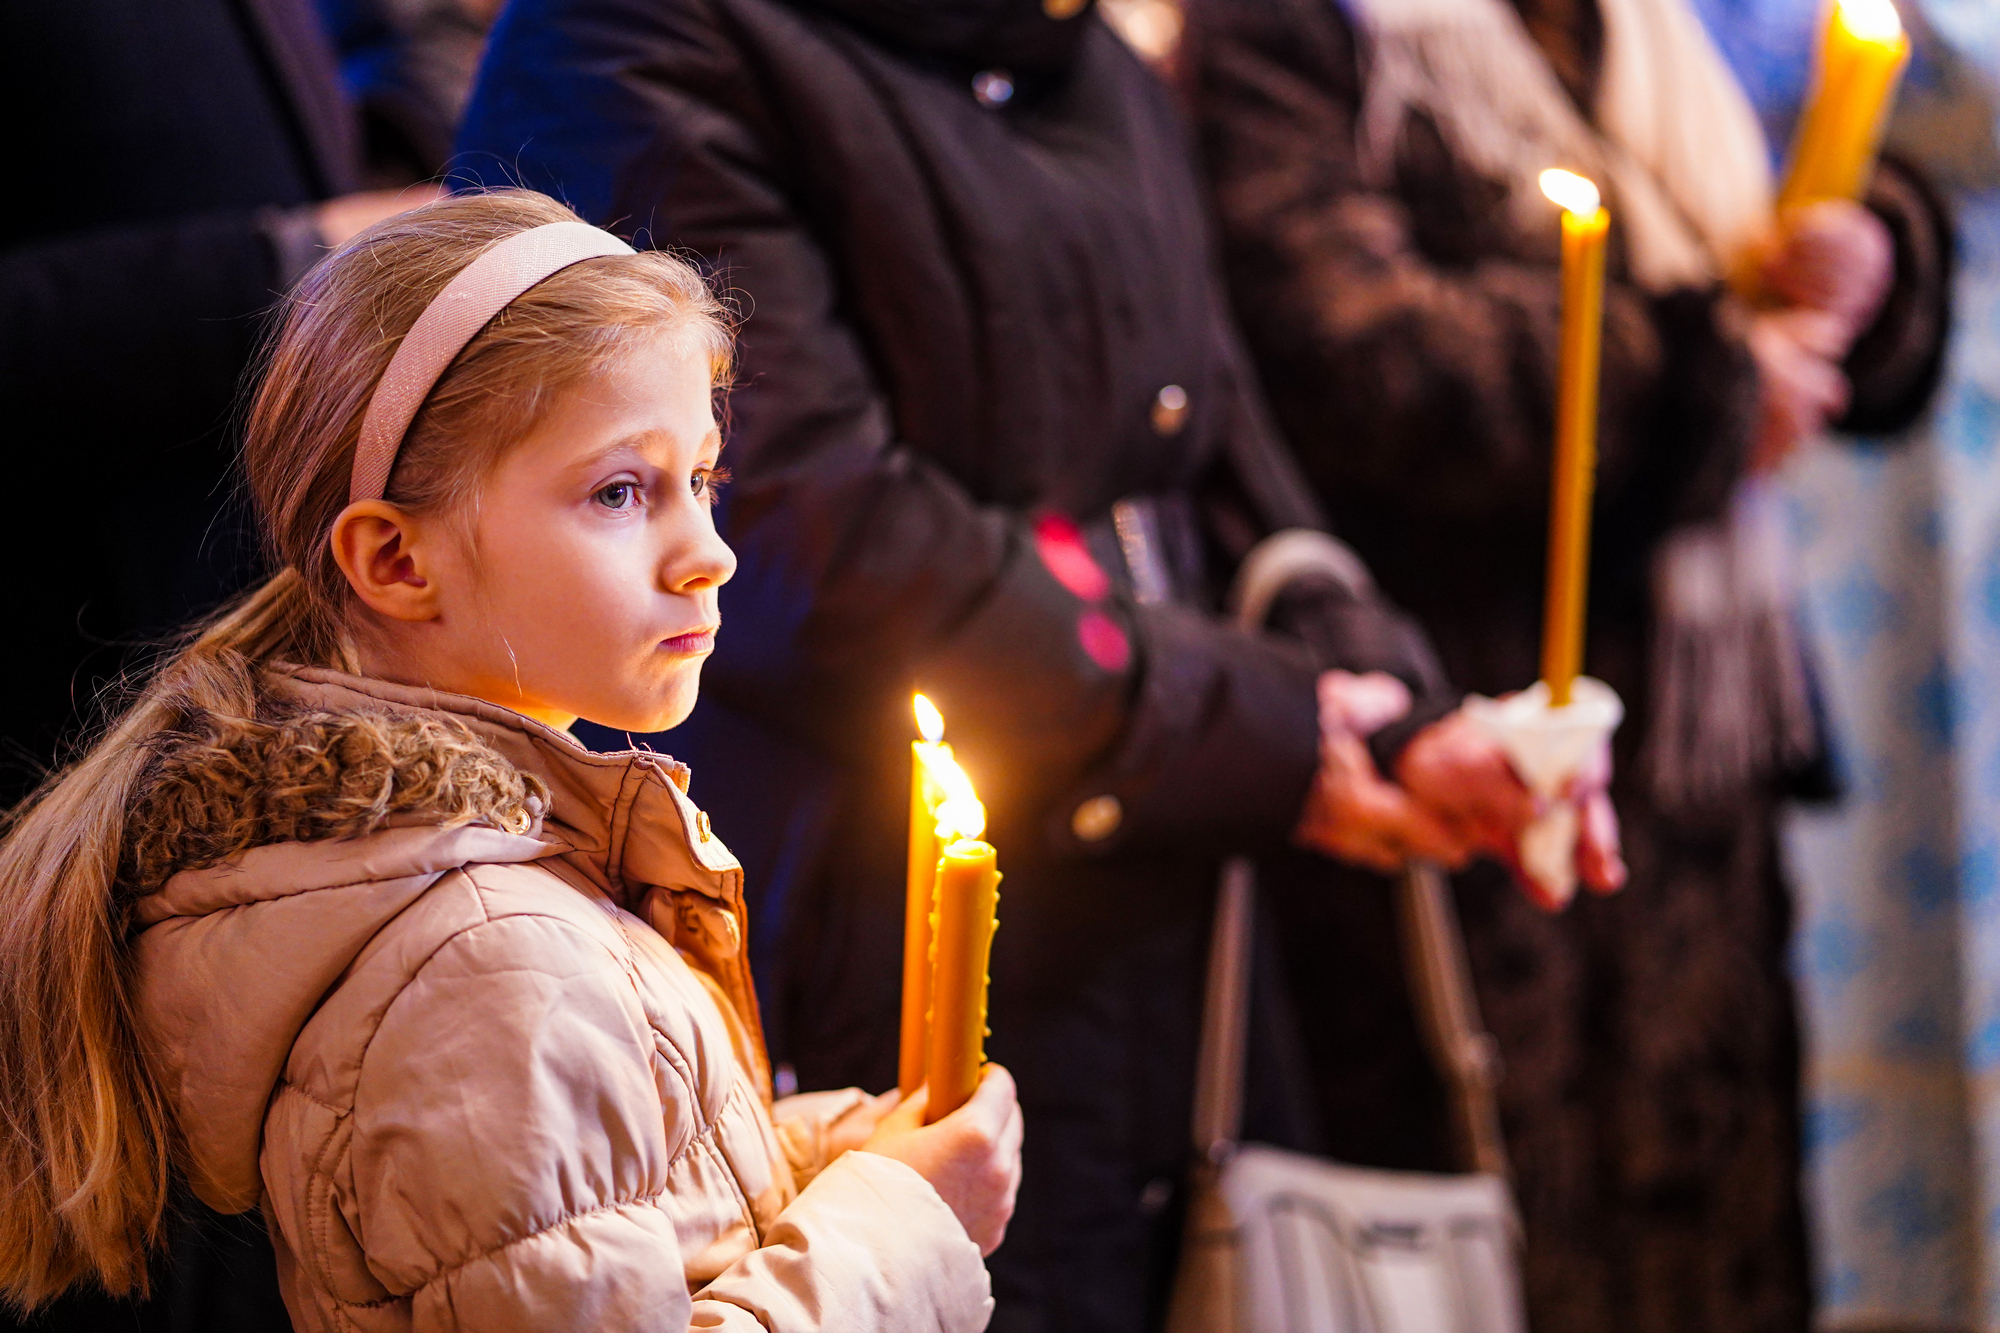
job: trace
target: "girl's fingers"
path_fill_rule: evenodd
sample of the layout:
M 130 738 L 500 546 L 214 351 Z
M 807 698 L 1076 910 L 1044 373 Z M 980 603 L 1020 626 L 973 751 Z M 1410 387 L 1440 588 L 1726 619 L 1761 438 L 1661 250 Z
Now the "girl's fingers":
M 991 1140 L 997 1141 L 1005 1129 L 1010 1115 L 1017 1107 L 1015 1085 L 1010 1073 L 1000 1065 L 988 1063 L 972 1097 L 953 1114 L 976 1122 L 981 1132 Z
M 928 1084 L 921 1086 L 906 1099 L 901 1100 L 883 1119 L 881 1123 L 900 1127 L 917 1128 L 923 1124 L 923 1116 L 928 1104 Z

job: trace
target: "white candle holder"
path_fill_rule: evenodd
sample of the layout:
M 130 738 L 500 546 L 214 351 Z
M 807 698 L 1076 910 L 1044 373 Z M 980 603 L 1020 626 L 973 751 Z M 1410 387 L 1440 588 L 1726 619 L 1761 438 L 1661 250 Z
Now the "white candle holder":
M 1475 695 L 1466 701 L 1465 709 L 1501 746 L 1519 777 L 1547 808 L 1523 833 L 1519 849 L 1521 868 L 1558 905 L 1568 904 L 1576 891 L 1575 850 L 1580 830 L 1578 806 L 1564 798 L 1568 788 L 1622 721 L 1624 710 L 1618 695 L 1600 680 L 1580 676 L 1573 682 L 1570 704 L 1552 707 L 1547 685 L 1542 681 L 1502 701 Z

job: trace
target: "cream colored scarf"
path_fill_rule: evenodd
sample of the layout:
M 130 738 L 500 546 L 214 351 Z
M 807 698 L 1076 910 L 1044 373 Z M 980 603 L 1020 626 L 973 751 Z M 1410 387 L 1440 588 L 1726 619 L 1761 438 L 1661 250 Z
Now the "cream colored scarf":
M 1685 0 L 1598 0 L 1605 27 L 1604 67 L 1592 123 L 1580 115 L 1509 0 L 1342 0 L 1367 33 L 1368 67 L 1360 130 L 1364 170 L 1386 189 L 1405 120 L 1413 110 L 1428 114 L 1462 162 L 1509 187 L 1508 209 L 1524 232 L 1553 232 L 1556 213 L 1537 188 L 1541 170 L 1559 165 L 1593 178 L 1603 189 L 1638 283 L 1651 291 L 1710 284 L 1724 275 L 1771 226 L 1773 186 L 1767 147 L 1752 107 Z M 1655 794 L 1671 808 L 1696 809 L 1728 804 L 1746 785 L 1808 757 L 1816 741 L 1792 618 L 1793 599 L 1777 507 L 1762 482 L 1745 481 L 1726 519 L 1676 531 L 1662 545 L 1654 569 L 1657 610 L 1650 725 L 1643 762 Z

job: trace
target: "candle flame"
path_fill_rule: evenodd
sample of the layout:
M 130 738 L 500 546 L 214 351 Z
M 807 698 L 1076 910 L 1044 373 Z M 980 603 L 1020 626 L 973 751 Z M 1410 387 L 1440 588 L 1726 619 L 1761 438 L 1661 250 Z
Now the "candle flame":
M 1867 41 L 1890 44 L 1900 40 L 1903 30 L 1899 14 L 1891 0 L 1839 0 L 1836 7 L 1840 23 L 1853 35 Z
M 938 806 L 936 831 L 940 846 L 948 846 L 960 840 L 975 840 L 984 832 L 986 815 L 983 804 L 975 799 L 948 798 Z
M 1551 169 L 1541 172 L 1539 179 L 1540 186 L 1547 197 L 1570 213 L 1580 218 L 1592 218 L 1598 213 L 1601 202 L 1599 189 L 1589 179 L 1565 170 Z
M 986 815 L 969 778 L 947 749 L 926 760 L 926 771 L 936 783 L 941 796 L 933 811 L 939 844 L 946 846 L 961 839 L 976 839 L 984 832 Z
M 913 709 L 919 731 L 925 741 L 934 744 L 941 743 L 944 733 L 944 721 L 941 714 L 924 694 L 918 693 L 913 696 Z

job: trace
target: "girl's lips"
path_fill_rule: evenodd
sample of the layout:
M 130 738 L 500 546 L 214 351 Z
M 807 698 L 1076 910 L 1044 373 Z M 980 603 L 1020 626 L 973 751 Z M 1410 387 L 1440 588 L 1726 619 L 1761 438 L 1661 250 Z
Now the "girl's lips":
M 710 626 L 666 639 L 661 642 L 661 648 L 672 655 L 685 656 L 705 655 L 713 650 L 715 636 L 718 627 Z

